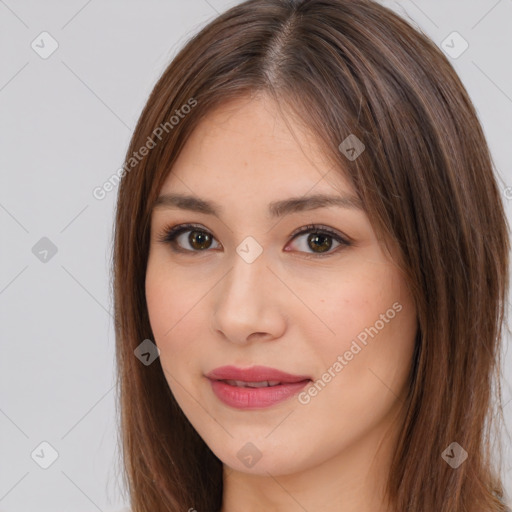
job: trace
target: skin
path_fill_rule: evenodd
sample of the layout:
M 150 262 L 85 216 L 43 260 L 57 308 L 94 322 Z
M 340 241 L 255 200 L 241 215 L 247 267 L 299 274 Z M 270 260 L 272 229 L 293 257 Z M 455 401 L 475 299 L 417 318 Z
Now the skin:
M 364 210 L 334 206 L 293 213 L 278 219 L 269 217 L 266 206 L 272 201 L 317 193 L 356 195 L 354 190 L 338 170 L 333 170 L 310 132 L 288 116 L 288 126 L 269 97 L 259 95 L 227 103 L 207 115 L 188 140 L 159 193 L 187 193 L 221 204 L 221 217 L 177 208 L 157 207 L 152 212 L 150 250 L 146 278 L 146 296 L 152 330 L 168 384 L 186 417 L 223 464 L 224 495 L 221 512 L 291 511 L 388 512 L 383 503 L 384 488 L 401 421 L 417 326 L 413 297 L 399 268 L 382 248 Z M 238 410 L 219 402 L 204 374 L 221 365 L 245 367 L 259 364 L 319 380 L 341 355 L 346 364 L 305 404 L 296 396 L 265 409 Z M 193 222 L 213 237 L 208 249 L 191 245 L 188 232 L 180 235 L 175 245 L 191 252 L 174 252 L 169 244 L 158 240 L 167 227 Z M 343 246 L 331 237 L 332 247 L 325 253 L 318 252 L 306 233 L 293 238 L 294 231 L 309 224 L 320 224 L 351 238 L 353 245 Z M 349 362 L 344 355 L 358 335 L 381 319 L 394 304 L 402 308 L 378 330 Z M 248 235 L 254 238 L 264 250 L 251 264 L 247 263 L 235 250 Z M 249 468 L 236 454 L 250 441 L 262 457 Z

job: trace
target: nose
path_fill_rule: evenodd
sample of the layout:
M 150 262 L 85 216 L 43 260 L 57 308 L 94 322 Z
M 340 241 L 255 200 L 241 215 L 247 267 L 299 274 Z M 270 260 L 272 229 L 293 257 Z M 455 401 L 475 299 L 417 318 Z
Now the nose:
M 216 288 L 216 295 L 214 296 L 213 321 L 213 329 L 228 341 L 239 344 L 246 344 L 254 340 L 271 340 L 280 338 L 286 329 L 286 316 L 284 310 L 286 288 L 282 284 L 269 264 L 264 252 L 250 264 L 237 254 L 233 259 L 233 266 Z M 290 298 L 288 293 L 288 303 Z

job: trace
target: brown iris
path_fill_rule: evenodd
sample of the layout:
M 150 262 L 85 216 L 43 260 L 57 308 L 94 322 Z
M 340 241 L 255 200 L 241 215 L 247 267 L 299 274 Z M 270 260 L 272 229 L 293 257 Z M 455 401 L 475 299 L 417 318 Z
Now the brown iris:
M 188 238 L 190 244 L 194 249 L 201 250 L 208 249 L 212 242 L 212 238 L 209 234 L 202 231 L 191 231 Z
M 312 250 L 315 247 L 320 250 L 314 252 L 323 252 L 327 251 L 331 248 L 332 244 L 332 240 L 330 236 L 322 234 L 317 233 L 313 233 L 308 236 L 308 244 L 313 243 Z

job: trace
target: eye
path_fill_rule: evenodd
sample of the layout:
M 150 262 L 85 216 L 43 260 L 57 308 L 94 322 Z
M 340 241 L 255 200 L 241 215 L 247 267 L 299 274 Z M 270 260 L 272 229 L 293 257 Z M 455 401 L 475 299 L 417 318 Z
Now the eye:
M 293 234 L 293 240 L 302 238 L 305 235 L 309 235 L 299 243 L 299 252 L 307 252 L 307 249 L 312 249 L 313 253 L 308 253 L 308 257 L 327 256 L 337 252 L 341 248 L 352 245 L 352 243 L 348 238 L 343 236 L 339 233 L 325 226 L 313 225 L 309 225 L 300 229 L 300 231 Z M 336 243 L 335 250 L 331 250 L 333 246 L 333 241 Z
M 198 226 L 190 224 L 183 224 L 172 227 L 166 227 L 158 240 L 163 243 L 169 244 L 175 252 L 190 252 L 188 253 L 200 252 L 210 248 L 214 239 L 214 237 L 207 231 Z M 188 243 L 192 249 L 184 248 L 182 247 L 184 243 Z M 183 236 L 187 234 L 188 232 L 188 236 Z
M 172 227 L 166 227 L 158 238 L 158 241 L 170 245 L 173 251 L 182 253 L 187 252 L 192 254 L 201 252 L 211 248 L 213 241 L 216 241 L 212 234 L 199 226 L 191 224 L 183 224 Z M 327 256 L 338 251 L 339 247 L 343 247 L 352 245 L 352 241 L 327 227 L 316 225 L 303 226 L 299 231 L 292 234 L 292 240 L 298 239 L 302 236 L 307 234 L 309 236 L 299 244 L 299 252 L 303 252 L 308 253 L 308 249 L 312 250 L 307 257 Z M 187 243 L 191 248 L 183 248 Z M 335 250 L 331 250 L 333 246 L 333 242 L 338 245 L 334 245 Z M 217 241 L 217 248 L 222 247 Z

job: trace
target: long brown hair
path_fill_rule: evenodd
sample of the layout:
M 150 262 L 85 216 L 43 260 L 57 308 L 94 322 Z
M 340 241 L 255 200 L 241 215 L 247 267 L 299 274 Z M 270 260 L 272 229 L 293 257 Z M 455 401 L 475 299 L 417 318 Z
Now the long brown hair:
M 389 502 L 396 511 L 459 512 L 505 511 L 502 483 L 491 453 L 491 441 L 503 421 L 500 381 L 500 345 L 508 287 L 509 234 L 489 149 L 470 98 L 452 66 L 433 42 L 394 12 L 370 0 L 249 0 L 226 11 L 195 35 L 175 57 L 154 88 L 138 122 L 129 147 L 118 192 L 113 253 L 113 283 L 123 475 L 128 488 L 133 512 L 198 511 L 217 512 L 222 503 L 222 465 L 186 418 L 171 393 L 158 358 L 150 365 L 142 364 L 133 352 L 145 339 L 153 340 L 145 298 L 145 275 L 149 250 L 151 208 L 186 139 L 206 114 L 226 101 L 259 92 L 270 94 L 280 107 L 285 106 L 314 133 L 337 171 L 351 181 L 385 247 L 393 240 L 400 249 L 400 262 L 416 301 L 418 326 L 405 418 L 388 480 Z M 441 456 L 454 441 L 468 453 L 468 459 L 455 470 Z M 338 146 L 351 134 L 366 145 L 359 158 L 349 159 Z

